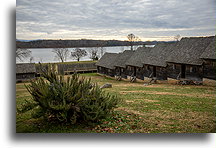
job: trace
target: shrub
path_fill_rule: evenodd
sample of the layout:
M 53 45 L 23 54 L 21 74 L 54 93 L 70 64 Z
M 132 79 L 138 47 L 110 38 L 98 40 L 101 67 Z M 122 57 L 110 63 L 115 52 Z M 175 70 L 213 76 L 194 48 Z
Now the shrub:
M 117 97 L 104 92 L 99 88 L 97 84 L 93 84 L 90 79 L 80 78 L 78 74 L 74 74 L 70 77 L 68 77 L 65 81 L 64 76 L 58 76 L 55 72 L 51 71 L 47 72 L 43 71 L 41 76 L 44 76 L 32 81 L 26 87 L 30 94 L 31 94 L 34 101 L 34 106 L 29 103 L 22 109 L 25 110 L 28 108 L 37 107 L 37 114 L 42 115 L 47 119 L 56 119 L 59 121 L 63 121 L 70 122 L 74 124 L 79 121 L 83 121 L 89 123 L 96 122 L 110 114 L 116 106 L 119 101 Z

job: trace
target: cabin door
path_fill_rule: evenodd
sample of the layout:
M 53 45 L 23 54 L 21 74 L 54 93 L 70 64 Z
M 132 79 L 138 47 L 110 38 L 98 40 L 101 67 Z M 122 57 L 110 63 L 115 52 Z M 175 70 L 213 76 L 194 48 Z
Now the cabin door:
M 183 63 L 181 66 L 181 78 L 185 78 L 185 71 L 186 67 Z
M 121 70 L 122 70 L 120 66 L 119 68 L 119 76 L 121 76 Z
M 134 76 L 136 76 L 136 67 L 134 67 Z
M 156 68 L 157 67 L 153 66 L 153 77 L 156 77 Z

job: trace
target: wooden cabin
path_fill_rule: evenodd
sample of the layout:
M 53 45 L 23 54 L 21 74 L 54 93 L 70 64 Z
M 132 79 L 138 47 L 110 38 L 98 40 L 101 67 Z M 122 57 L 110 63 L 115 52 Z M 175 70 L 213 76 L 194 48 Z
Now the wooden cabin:
M 118 58 L 119 54 L 117 53 L 105 53 L 96 64 L 97 68 L 97 72 L 101 74 L 107 75 L 113 77 L 116 75 L 115 66 L 114 68 L 115 64 L 115 60 Z
M 126 68 L 128 72 L 127 71 L 128 76 L 132 79 L 137 78 L 143 80 L 144 80 L 144 76 L 149 74 L 150 76 L 150 72 L 149 71 L 145 71 L 144 67 L 143 66 L 142 60 L 146 58 L 148 58 L 151 48 L 149 47 L 140 47 L 138 48 L 137 48 L 131 57 L 127 60 L 125 64 L 126 64 Z
M 130 50 L 126 50 L 122 53 L 119 53 L 119 55 L 115 62 L 115 64 L 116 76 L 119 78 L 117 79 L 125 78 L 126 80 L 128 73 L 128 72 L 126 68 L 126 61 L 133 55 L 134 51 Z
M 167 64 L 166 61 L 170 53 L 173 49 L 176 44 L 177 43 L 160 43 L 151 49 L 151 50 L 148 55 L 148 57 L 142 59 L 142 63 L 144 66 L 143 65 L 144 71 L 144 76 L 150 78 L 152 78 L 156 80 L 167 80 L 167 72 L 166 68 Z
M 96 62 L 90 62 L 88 63 L 70 63 L 64 64 L 66 63 L 61 63 L 57 64 L 57 68 L 58 74 L 62 74 L 62 75 L 66 74 L 67 76 L 67 74 L 80 73 L 86 73 L 95 72 L 97 71 L 96 64 L 95 66 Z
M 32 79 L 36 78 L 35 77 L 36 71 L 35 64 L 33 63 L 22 63 L 20 64 L 16 64 L 16 82 L 22 81 L 26 81 Z
M 167 60 L 167 76 L 170 78 L 179 80 L 180 79 L 184 79 L 196 81 L 202 81 L 203 75 L 203 61 L 200 57 L 202 53 L 203 53 L 210 43 L 212 41 L 213 37 L 193 37 L 189 38 L 183 38 L 178 42 L 173 50 Z
M 200 58 L 203 59 L 203 78 L 212 79 L 212 80 L 216 80 L 216 52 L 215 41 L 215 37 L 214 37 L 211 42 L 208 46 L 203 53 Z

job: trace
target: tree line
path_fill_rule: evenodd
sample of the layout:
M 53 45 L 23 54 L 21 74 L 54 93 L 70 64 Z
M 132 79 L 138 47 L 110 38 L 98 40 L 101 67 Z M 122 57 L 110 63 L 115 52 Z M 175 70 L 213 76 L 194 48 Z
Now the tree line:
M 97 60 L 101 57 L 102 57 L 105 52 L 106 49 L 103 47 L 93 47 L 95 48 L 90 48 L 87 50 L 79 48 L 75 48 L 74 50 L 70 52 L 68 48 L 55 48 L 51 51 L 54 53 L 55 53 L 55 58 L 61 61 L 61 62 L 65 62 L 68 58 L 76 59 L 74 60 L 80 61 L 81 58 L 86 56 L 88 55 L 90 59 L 94 60 L 93 61 Z M 29 49 L 23 48 L 16 48 L 16 58 L 22 61 L 26 58 L 30 57 L 30 64 L 33 60 L 33 57 L 31 55 L 31 51 Z
M 19 48 L 68 48 L 85 47 L 95 47 L 102 46 L 106 47 L 111 46 L 130 46 L 130 42 L 128 41 L 110 40 L 92 40 L 82 39 L 80 40 L 39 40 L 27 41 L 23 41 L 17 40 L 16 42 L 16 46 Z M 134 42 L 134 44 L 139 45 L 144 43 L 140 41 L 139 41 L 138 42 Z
M 69 52 L 68 48 L 56 48 L 51 51 L 54 52 L 56 54 L 56 58 L 60 60 L 61 62 L 65 62 L 66 61 L 68 57 L 72 57 L 74 59 L 78 61 L 80 61 L 81 58 L 86 56 L 88 55 L 90 59 L 94 60 L 98 60 L 101 56 L 102 57 L 105 52 L 105 48 L 101 47 L 94 47 L 96 48 L 91 48 L 87 50 L 79 48 L 75 48 L 70 54 L 70 50 Z

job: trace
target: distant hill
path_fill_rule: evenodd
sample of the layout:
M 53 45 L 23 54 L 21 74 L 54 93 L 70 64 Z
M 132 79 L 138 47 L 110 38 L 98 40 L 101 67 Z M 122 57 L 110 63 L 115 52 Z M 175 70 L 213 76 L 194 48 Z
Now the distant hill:
M 33 40 L 21 40 L 17 39 L 16 42 L 17 49 L 18 48 L 65 48 L 82 47 L 100 47 L 117 46 L 130 46 L 129 42 L 128 41 L 110 40 L 90 40 L 86 39 L 76 40 L 45 40 L 41 39 Z M 158 43 L 157 41 L 151 41 L 153 42 L 147 41 L 149 42 L 137 41 L 139 42 L 134 42 L 134 45 L 154 45 Z
M 42 39 L 30 40 L 26 40 L 16 39 L 16 41 L 23 42 L 28 42 L 35 41 L 44 40 Z

